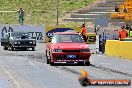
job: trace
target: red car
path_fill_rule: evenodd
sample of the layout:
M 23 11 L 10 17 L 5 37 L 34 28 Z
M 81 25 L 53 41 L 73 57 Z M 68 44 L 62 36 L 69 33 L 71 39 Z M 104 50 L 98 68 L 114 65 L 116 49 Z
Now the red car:
M 84 41 L 80 33 L 68 32 L 57 32 L 59 33 L 54 33 L 52 38 L 50 42 L 48 44 L 47 42 L 46 48 L 46 52 L 47 64 L 54 65 L 54 63 L 63 63 L 61 62 L 68 63 L 77 63 L 79 65 L 85 65 L 90 66 L 90 61 L 89 59 L 91 55 L 90 51 L 87 44 Z

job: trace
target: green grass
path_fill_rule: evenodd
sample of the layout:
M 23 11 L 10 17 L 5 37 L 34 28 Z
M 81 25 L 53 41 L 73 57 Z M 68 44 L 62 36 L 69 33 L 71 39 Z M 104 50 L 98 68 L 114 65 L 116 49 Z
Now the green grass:
M 28 24 L 38 24 L 55 25 L 56 23 L 56 14 L 57 0 L 0 0 L 0 11 L 15 11 L 19 9 L 21 6 L 24 9 L 25 13 L 25 22 L 23 23 Z M 66 13 L 66 12 L 79 9 L 80 8 L 82 8 L 86 6 L 92 2 L 94 0 L 58 0 L 59 2 L 59 18 L 63 17 Z M 0 13 L 0 23 L 3 24 L 18 24 L 18 13 L 16 12 L 14 13 Z M 32 12 L 32 16 L 30 15 Z

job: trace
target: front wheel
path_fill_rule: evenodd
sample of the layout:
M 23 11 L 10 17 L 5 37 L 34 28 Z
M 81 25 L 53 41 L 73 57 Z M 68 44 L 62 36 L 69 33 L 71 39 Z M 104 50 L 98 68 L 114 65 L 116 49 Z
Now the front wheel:
M 9 47 L 11 51 L 14 51 L 14 48 L 10 42 L 10 47 Z
M 12 46 L 9 48 L 13 51 L 14 51 L 14 47 Z
M 32 47 L 32 51 L 36 50 L 34 49 L 36 48 Z
M 77 62 L 78 67 L 79 66 L 83 66 L 84 64 L 84 62 Z
M 4 50 L 8 50 L 8 47 L 4 46 Z
M 49 59 L 45 59 L 47 60 L 46 63 L 49 64 Z
M 86 67 L 87 66 L 90 66 L 90 62 L 85 62 Z
M 53 66 L 54 66 L 54 62 L 50 62 L 50 65 Z
M 49 57 L 47 53 L 47 49 L 46 51 L 46 63 L 49 64 Z

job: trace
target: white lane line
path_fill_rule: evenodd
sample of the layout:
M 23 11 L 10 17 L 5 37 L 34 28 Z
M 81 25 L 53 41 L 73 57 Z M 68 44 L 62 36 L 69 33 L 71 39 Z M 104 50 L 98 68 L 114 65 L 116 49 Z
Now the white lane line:
M 6 67 L 1 66 L 2 69 L 8 76 L 13 82 L 16 86 L 16 88 L 21 88 L 19 82 L 13 77 L 11 73 L 8 72 L 5 68 Z

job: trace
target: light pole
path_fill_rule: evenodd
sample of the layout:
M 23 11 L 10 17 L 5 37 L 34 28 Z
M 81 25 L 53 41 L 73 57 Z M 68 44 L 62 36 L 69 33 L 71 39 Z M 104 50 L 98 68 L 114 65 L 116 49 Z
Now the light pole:
M 59 23 L 58 21 L 59 17 L 59 11 L 58 4 L 59 6 L 59 1 L 57 0 L 57 25 L 56 23 L 57 27 Z

